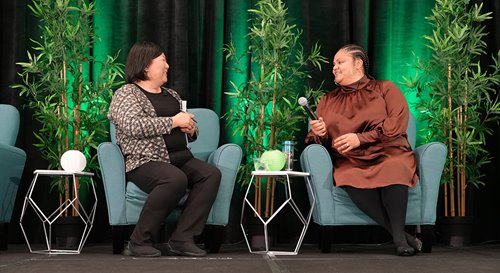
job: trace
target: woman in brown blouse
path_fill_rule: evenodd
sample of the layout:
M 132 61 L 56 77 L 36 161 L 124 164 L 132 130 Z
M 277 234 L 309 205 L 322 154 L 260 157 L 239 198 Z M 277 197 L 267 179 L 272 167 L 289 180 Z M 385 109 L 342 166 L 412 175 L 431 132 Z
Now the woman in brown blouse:
M 346 45 L 337 52 L 333 61 L 333 74 L 338 87 L 323 96 L 319 101 L 316 112 L 318 119 L 310 121 L 311 129 L 306 139 L 306 143 L 320 143 L 332 150 L 334 169 L 334 180 L 336 185 L 346 190 L 352 200 L 360 209 L 392 234 L 397 255 L 408 256 L 413 255 L 421 249 L 421 242 L 404 231 L 408 193 L 408 187 L 414 186 L 418 179 L 416 172 L 416 163 L 406 133 L 409 116 L 409 110 L 405 98 L 396 85 L 390 81 L 374 80 L 368 73 L 368 58 L 366 52 L 358 45 Z

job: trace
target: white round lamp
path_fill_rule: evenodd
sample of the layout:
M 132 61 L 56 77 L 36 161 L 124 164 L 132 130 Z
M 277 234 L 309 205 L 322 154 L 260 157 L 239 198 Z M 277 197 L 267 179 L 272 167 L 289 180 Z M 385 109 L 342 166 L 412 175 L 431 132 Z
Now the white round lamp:
M 77 150 L 68 150 L 61 156 L 60 160 L 61 166 L 65 171 L 72 172 L 81 172 L 85 169 L 86 165 L 86 159 L 83 153 Z

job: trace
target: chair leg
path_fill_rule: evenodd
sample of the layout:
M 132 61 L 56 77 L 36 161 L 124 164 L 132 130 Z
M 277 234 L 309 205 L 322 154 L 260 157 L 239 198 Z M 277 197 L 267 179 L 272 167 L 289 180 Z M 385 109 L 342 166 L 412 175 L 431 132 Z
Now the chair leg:
M 204 235 L 205 243 L 205 249 L 206 249 L 211 253 L 219 253 L 220 249 L 221 246 L 224 239 L 225 228 L 224 226 L 214 225 L 207 225 L 205 228 L 205 237 Z
M 331 251 L 331 246 L 333 239 L 333 226 L 320 226 L 319 246 L 319 249 L 320 247 L 322 253 L 330 253 Z
M 431 253 L 433 244 L 435 241 L 435 226 L 433 225 L 423 225 L 421 226 L 422 232 L 422 244 L 423 242 L 422 252 L 427 253 Z
M 111 226 L 112 230 L 113 250 L 113 254 L 122 254 L 124 247 L 125 236 L 126 236 L 128 230 L 126 226 Z
M 8 250 L 8 223 L 0 223 L 0 250 Z

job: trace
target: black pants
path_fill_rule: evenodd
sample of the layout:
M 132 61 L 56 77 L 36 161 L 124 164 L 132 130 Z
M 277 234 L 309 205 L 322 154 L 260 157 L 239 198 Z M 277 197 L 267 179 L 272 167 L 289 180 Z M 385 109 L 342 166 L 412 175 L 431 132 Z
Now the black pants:
M 372 189 L 361 189 L 347 186 L 343 187 L 357 207 L 389 232 L 393 237 L 394 244 L 397 246 L 407 246 L 407 242 L 405 236 L 405 226 L 408 195 L 408 187 L 404 185 L 391 185 L 389 186 Z
M 127 180 L 132 181 L 141 189 L 149 194 L 130 239 L 136 245 L 150 245 L 158 242 L 159 235 L 162 222 L 178 204 L 188 188 L 190 189 L 189 195 L 175 229 L 170 239 L 175 241 L 194 242 L 194 236 L 201 234 L 203 230 L 220 184 L 221 174 L 217 168 L 196 158 L 192 158 L 179 167 L 168 163 L 160 162 L 149 162 L 127 173 Z

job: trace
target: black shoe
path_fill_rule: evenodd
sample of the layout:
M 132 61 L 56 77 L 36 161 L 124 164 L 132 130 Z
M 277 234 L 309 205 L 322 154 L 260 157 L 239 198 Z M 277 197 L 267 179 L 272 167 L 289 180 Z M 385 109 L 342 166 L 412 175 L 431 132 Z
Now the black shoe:
M 408 244 L 417 252 L 422 252 L 422 248 L 423 244 L 422 241 L 415 237 L 407 233 L 405 234 Z
M 123 254 L 128 256 L 145 257 L 159 257 L 162 253 L 157 249 L 151 246 L 147 246 L 137 245 L 129 241 L 129 242 L 127 246 L 123 252 Z
M 193 243 L 189 242 L 173 241 L 172 240 L 167 243 L 167 246 L 169 254 L 173 254 L 183 256 L 203 257 L 207 255 L 206 251 L 201 249 Z
M 399 246 L 397 247 L 396 248 L 396 254 L 399 256 L 412 256 L 416 254 L 415 249 L 413 247 L 407 246 Z
M 153 247 L 161 252 L 161 256 L 170 256 L 168 243 L 156 243 L 152 245 L 154 246 Z

